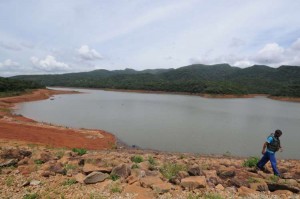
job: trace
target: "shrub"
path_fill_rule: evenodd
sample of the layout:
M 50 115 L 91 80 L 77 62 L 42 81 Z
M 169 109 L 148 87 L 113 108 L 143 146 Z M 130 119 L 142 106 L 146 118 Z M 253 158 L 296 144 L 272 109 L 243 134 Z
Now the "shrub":
M 111 180 L 115 181 L 119 179 L 120 177 L 119 176 L 115 174 L 111 174 L 110 177 Z
M 112 185 L 111 189 L 110 189 L 112 193 L 121 193 L 122 191 L 122 190 L 119 184 L 117 183 L 113 185 Z
M 39 198 L 39 195 L 36 193 L 32 193 L 34 194 L 28 194 L 24 195 L 23 199 L 35 199 Z
M 79 167 L 76 165 L 71 164 L 67 164 L 63 167 L 68 171 L 69 170 L 73 170 Z
M 279 178 L 278 176 L 274 175 L 272 176 L 269 177 L 269 178 L 271 182 L 276 183 L 278 182 Z
M 38 159 L 34 160 L 34 163 L 38 165 L 44 164 L 43 163 L 43 161 Z
M 143 162 L 143 157 L 141 156 L 133 156 L 132 158 L 131 156 L 131 161 L 135 163 L 138 163 Z
M 251 167 L 249 168 L 256 167 L 257 164 L 259 160 L 257 157 L 251 157 L 249 158 L 243 162 L 243 166 L 246 167 Z
M 163 165 L 160 169 L 160 171 L 165 178 L 169 180 L 176 176 L 177 175 L 179 171 L 185 171 L 188 169 L 183 165 L 181 165 L 174 163 L 175 164 L 171 163 L 167 163 Z
M 134 169 L 138 169 L 139 167 L 139 165 L 135 164 L 133 164 L 131 168 Z
M 81 156 L 87 153 L 87 150 L 82 148 L 74 148 L 71 150 Z
M 205 194 L 204 199 L 223 199 L 223 198 L 220 194 L 216 193 L 207 193 L 209 194 Z
M 156 165 L 156 163 L 155 159 L 151 156 L 148 157 L 148 163 L 149 161 L 150 165 Z
M 77 183 L 78 182 L 74 179 L 68 179 L 62 183 L 62 185 L 67 186 L 69 186 Z

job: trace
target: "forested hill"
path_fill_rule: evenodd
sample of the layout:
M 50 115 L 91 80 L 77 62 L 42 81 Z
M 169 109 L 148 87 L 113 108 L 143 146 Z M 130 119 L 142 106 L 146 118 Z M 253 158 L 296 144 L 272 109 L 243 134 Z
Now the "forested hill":
M 16 79 L 35 81 L 43 85 L 50 86 L 63 86 L 76 87 L 101 88 L 142 90 L 159 91 L 197 93 L 220 94 L 267 94 L 281 96 L 287 96 L 300 97 L 300 67 L 296 66 L 282 66 L 278 68 L 273 68 L 262 65 L 256 65 L 243 69 L 226 64 L 208 65 L 196 64 L 174 69 L 159 69 L 138 71 L 130 69 L 110 71 L 106 70 L 97 70 L 89 72 L 72 73 L 57 75 L 38 75 L 16 76 L 11 78 Z
M 29 81 L 14 79 L 0 77 L 0 97 L 7 96 L 17 95 L 26 90 L 31 89 L 44 88 L 46 87 L 42 85 L 37 82 L 33 81 Z

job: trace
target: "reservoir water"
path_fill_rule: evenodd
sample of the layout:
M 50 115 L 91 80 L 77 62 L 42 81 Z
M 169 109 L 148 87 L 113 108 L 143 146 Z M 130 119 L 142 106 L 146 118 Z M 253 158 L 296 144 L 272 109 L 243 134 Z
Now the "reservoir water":
M 78 128 L 102 129 L 112 133 L 128 145 L 136 145 L 142 148 L 176 152 L 189 152 L 203 154 L 228 154 L 240 156 L 255 156 L 260 157 L 263 143 L 268 135 L 276 129 L 280 129 L 284 132 L 281 140 L 284 152 L 276 154 L 280 158 L 289 158 L 300 159 L 300 103 L 276 101 L 264 97 L 225 99 L 213 99 L 194 96 L 167 94 L 149 94 L 82 89 L 71 89 L 54 88 L 64 90 L 76 90 L 85 93 L 81 94 L 57 95 L 50 99 L 39 101 L 22 103 L 18 106 L 17 113 L 38 121 Z

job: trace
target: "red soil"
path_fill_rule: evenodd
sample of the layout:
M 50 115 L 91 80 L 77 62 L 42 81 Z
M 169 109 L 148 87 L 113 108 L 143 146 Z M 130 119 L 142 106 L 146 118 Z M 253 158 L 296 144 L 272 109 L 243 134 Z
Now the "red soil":
M 39 89 L 30 94 L 26 94 L 21 96 L 14 97 L 0 98 L 0 139 L 7 141 L 11 140 L 15 140 L 24 141 L 30 143 L 37 143 L 55 147 L 79 148 L 94 149 L 109 149 L 114 145 L 116 141 L 115 137 L 111 134 L 107 132 L 99 130 L 75 129 L 71 129 L 63 127 L 56 126 L 39 123 L 27 118 L 20 116 L 12 115 L 8 110 L 14 107 L 16 103 L 46 99 L 55 94 L 75 93 L 76 92 L 63 91 L 59 91 L 44 89 Z

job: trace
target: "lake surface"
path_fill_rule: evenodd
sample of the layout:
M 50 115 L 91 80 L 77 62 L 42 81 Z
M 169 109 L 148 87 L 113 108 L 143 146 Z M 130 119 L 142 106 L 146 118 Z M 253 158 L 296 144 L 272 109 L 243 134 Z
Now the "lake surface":
M 300 159 L 300 103 L 276 101 L 263 97 L 244 99 L 212 99 L 193 96 L 166 94 L 147 94 L 81 89 L 58 89 L 63 90 L 74 90 L 85 92 L 84 94 L 58 95 L 54 96 L 54 100 L 49 99 L 40 101 L 22 103 L 18 106 L 17 113 L 36 120 L 70 127 L 83 128 L 102 129 L 112 133 L 128 145 L 136 145 L 143 148 L 177 152 L 190 152 L 204 154 L 230 154 L 240 156 L 256 156 L 260 157 L 263 143 L 268 135 L 277 129 L 281 129 L 283 133 L 281 140 L 284 151 L 276 155 L 281 158 L 291 158 Z

